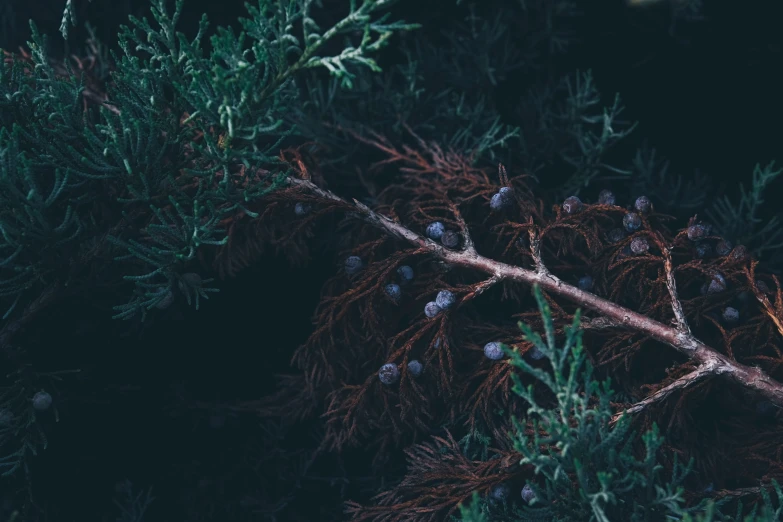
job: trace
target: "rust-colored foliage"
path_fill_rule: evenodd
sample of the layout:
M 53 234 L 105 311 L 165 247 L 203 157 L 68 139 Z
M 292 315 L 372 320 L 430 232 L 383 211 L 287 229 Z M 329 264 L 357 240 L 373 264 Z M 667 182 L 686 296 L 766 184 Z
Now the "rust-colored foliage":
M 348 238 L 343 254 L 361 256 L 365 269 L 352 277 L 341 271 L 325 284 L 310 338 L 294 353 L 293 362 L 301 376 L 289 378 L 278 394 L 258 406 L 263 415 L 281 415 L 296 419 L 319 414 L 327 426 L 321 449 L 339 452 L 350 447 L 373 447 L 378 467 L 393 453 L 406 448 L 410 471 L 402 483 L 376 497 L 374 506 L 347 505 L 355 521 L 441 520 L 474 490 L 485 491 L 511 477 L 531 476 L 502 445 L 508 438 L 510 416 L 524 418 L 527 405 L 511 392 L 510 365 L 484 357 L 483 345 L 498 340 L 525 352 L 532 347 L 523 340 L 515 319 L 539 327 L 541 322 L 527 287 L 508 281 L 495 285 L 478 274 L 437 261 L 428 252 L 380 232 L 370 224 L 350 217 L 340 224 L 340 237 Z M 552 274 L 573 285 L 585 274 L 594 279 L 593 293 L 666 324 L 673 324 L 672 300 L 667 285 L 664 250 L 671 253 L 672 269 L 686 317 L 695 336 L 738 363 L 755 366 L 782 381 L 780 342 L 783 304 L 778 280 L 774 305 L 762 285 L 757 285 L 756 265 L 739 246 L 729 256 L 698 259 L 686 232 L 687 225 L 653 211 L 642 216 L 643 227 L 612 244 L 607 232 L 621 226 L 626 207 L 587 203 L 579 213 L 567 214 L 559 205 L 549 209 L 536 195 L 535 178 L 524 174 L 473 166 L 473 159 L 414 137 L 413 144 L 398 147 L 370 131 L 363 135 L 344 131 L 386 156 L 363 175 L 366 182 L 377 188 L 372 209 L 423 235 L 428 224 L 436 220 L 472 241 L 481 256 L 535 270 L 527 233 L 534 226 L 540 236 L 542 261 Z M 741 387 L 713 377 L 701 381 L 648 408 L 636 418 L 642 431 L 656 421 L 667 438 L 666 449 L 696 459 L 696 477 L 709 477 L 717 489 L 754 485 L 759 477 L 783 479 L 781 455 L 775 442 L 780 429 L 776 422 L 763 422 Z M 585 346 L 599 374 L 610 377 L 622 400 L 616 404 L 618 410 L 649 395 L 693 370 L 694 364 L 671 348 L 634 331 L 608 325 L 586 310 L 583 316 Z M 463 456 L 451 435 L 422 443 L 444 424 L 489 435 L 500 460 L 472 461 Z M 273 195 L 274 203 L 313 200 L 319 217 L 328 212 L 351 209 L 290 188 Z M 416 274 L 397 303 L 385 295 L 384 286 L 394 280 L 401 265 L 412 266 Z M 424 315 L 424 305 L 445 288 L 457 296 L 455 305 L 431 319 Z M 570 324 L 577 305 L 547 295 L 557 326 Z M 503 186 L 512 187 L 514 205 L 502 212 L 490 211 L 489 200 Z M 376 372 L 388 362 L 401 368 L 398 383 L 382 385 Z M 311 168 L 295 150 L 284 155 L 301 177 L 312 178 Z M 741 321 L 731 327 L 720 318 L 726 305 L 739 309 Z M 727 289 L 709 294 L 705 285 L 718 274 L 726 278 Z M 651 246 L 645 254 L 634 255 L 629 243 L 642 236 Z M 311 225 L 314 215 L 291 227 L 286 242 Z M 416 379 L 406 368 L 413 359 L 423 362 L 424 373 Z M 703 240 L 712 243 L 721 238 L 711 235 Z

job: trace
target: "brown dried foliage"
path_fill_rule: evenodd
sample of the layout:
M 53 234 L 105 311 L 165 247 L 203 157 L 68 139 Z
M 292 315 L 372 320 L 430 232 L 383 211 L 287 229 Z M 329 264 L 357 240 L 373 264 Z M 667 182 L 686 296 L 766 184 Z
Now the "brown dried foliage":
M 340 451 L 351 446 L 375 447 L 378 466 L 393 452 L 407 447 L 409 473 L 402 483 L 376 497 L 373 507 L 348 503 L 348 511 L 356 521 L 441 520 L 475 489 L 485 492 L 492 486 L 531 472 L 503 464 L 519 459 L 498 449 L 507 438 L 509 416 L 524 417 L 526 405 L 511 392 L 510 366 L 484 358 L 483 345 L 497 340 L 526 351 L 530 349 L 512 318 L 541 326 L 527 287 L 506 280 L 497 285 L 470 271 L 444 265 L 426 251 L 384 234 L 363 220 L 345 219 L 340 236 L 351 238 L 343 256 L 359 255 L 366 267 L 354 277 L 340 272 L 325 285 L 309 340 L 294 353 L 293 364 L 302 372 L 275 396 L 257 406 L 263 414 L 301 418 L 320 413 L 327 427 L 322 449 Z M 622 225 L 625 207 L 586 204 L 580 213 L 568 215 L 559 205 L 549 209 L 534 193 L 535 180 L 523 174 L 494 176 L 494 169 L 474 167 L 472 159 L 414 137 L 414 145 L 397 147 L 380 135 L 347 133 L 387 156 L 363 176 L 376 187 L 390 168 L 398 174 L 375 195 L 374 210 L 421 234 L 432 221 L 441 221 L 447 229 L 457 231 L 485 257 L 535 270 L 527 239 L 529 230 L 535 226 L 540 236 L 542 260 L 551 273 L 572 284 L 585 274 L 594 279 L 593 293 L 666 324 L 673 324 L 672 302 L 666 281 L 664 249 L 669 251 L 684 314 L 695 336 L 735 361 L 756 367 L 782 381 L 780 339 L 783 328 L 783 300 L 778 279 L 774 304 L 756 283 L 755 265 L 740 248 L 728 256 L 698 259 L 683 226 L 654 211 L 643 216 L 643 227 L 614 244 L 607 239 L 607 232 Z M 697 476 L 714 478 L 716 489 L 754 485 L 758 479 L 783 478 L 783 463 L 776 441 L 780 428 L 776 421 L 763 420 L 748 402 L 747 391 L 714 377 L 700 381 L 647 408 L 637 419 L 643 431 L 656 421 L 670 440 L 665 448 L 696 459 Z M 611 376 L 615 389 L 630 402 L 616 403 L 618 410 L 649 395 L 695 369 L 694 363 L 661 343 L 633 331 L 616 328 L 589 312 L 584 313 L 585 343 L 599 374 Z M 465 433 L 478 431 L 492 436 L 492 446 L 502 458 L 474 462 L 464 457 L 451 436 L 417 444 L 443 425 L 457 426 Z M 399 304 L 385 295 L 385 284 L 396 281 L 396 269 L 407 264 L 414 268 L 415 280 L 404 288 Z M 445 288 L 457 295 L 457 303 L 431 320 L 424 316 L 424 305 Z M 577 306 L 547 295 L 557 325 L 570 324 Z M 490 212 L 489 201 L 502 185 L 513 188 L 514 206 L 502 212 Z M 378 380 L 378 368 L 390 361 L 401 369 L 400 382 L 387 387 Z M 703 288 L 718 272 L 727 280 L 727 291 L 706 295 Z M 720 317 L 726 305 L 740 309 L 741 323 L 729 327 Z M 635 237 L 646 237 L 651 250 L 634 256 L 628 247 Z M 300 201 L 319 196 L 292 188 L 276 197 Z M 408 361 L 421 360 L 425 372 L 416 379 L 407 370 Z M 322 212 L 347 209 L 321 198 Z M 307 167 L 289 152 L 301 176 L 309 176 Z M 713 243 L 721 238 L 712 235 L 703 241 Z

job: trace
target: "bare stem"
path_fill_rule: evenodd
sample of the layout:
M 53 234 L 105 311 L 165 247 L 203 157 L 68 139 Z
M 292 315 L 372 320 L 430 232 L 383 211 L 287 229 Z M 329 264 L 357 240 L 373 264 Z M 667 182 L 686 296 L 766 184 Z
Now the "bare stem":
M 412 231 L 403 225 L 375 212 L 365 205 L 354 199 L 353 207 L 367 222 L 393 236 L 412 244 L 449 264 L 470 268 L 495 276 L 500 280 L 508 280 L 532 285 L 537 284 L 544 290 L 599 313 L 618 325 L 644 334 L 672 347 L 692 360 L 701 368 L 707 369 L 711 375 L 725 375 L 740 384 L 756 391 L 778 406 L 783 407 L 783 386 L 759 369 L 739 364 L 680 329 L 672 327 L 566 283 L 547 271 L 542 272 L 540 267 L 535 271 L 511 265 L 481 256 L 475 251 L 457 251 L 448 249 Z M 343 206 L 351 204 L 333 193 L 318 187 L 310 181 L 289 177 L 287 182 Z M 537 236 L 531 235 L 531 248 L 533 241 Z
M 670 384 L 664 387 L 627 409 L 614 415 L 610 422 L 610 425 L 615 425 L 624 414 L 632 414 L 637 413 L 654 403 L 663 400 L 676 391 L 684 389 L 706 378 L 719 372 L 712 365 L 706 364 L 695 368 L 697 369 L 677 379 Z

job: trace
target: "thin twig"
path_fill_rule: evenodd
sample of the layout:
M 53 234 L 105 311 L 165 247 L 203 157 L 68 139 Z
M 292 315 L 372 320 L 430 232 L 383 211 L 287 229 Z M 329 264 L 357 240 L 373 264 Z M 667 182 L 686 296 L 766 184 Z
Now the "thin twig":
M 670 384 L 664 387 L 628 408 L 614 415 L 610 421 L 610 425 L 615 425 L 624 414 L 636 414 L 652 404 L 663 400 L 676 391 L 684 389 L 710 376 L 721 373 L 719 369 L 716 369 L 712 364 L 708 363 L 698 367 L 693 371 L 677 379 Z
M 713 375 L 726 375 L 736 382 L 759 393 L 778 406 L 783 407 L 783 386 L 758 368 L 745 366 L 732 360 L 678 328 L 671 327 L 598 296 L 568 284 L 548 272 L 534 271 L 500 262 L 481 256 L 475 251 L 452 251 L 414 232 L 403 225 L 375 212 L 365 205 L 355 200 L 352 207 L 360 212 L 367 222 L 391 235 L 414 245 L 451 265 L 466 267 L 496 276 L 499 281 L 508 280 L 532 285 L 537 284 L 544 290 L 595 311 L 626 328 L 637 331 L 674 348 L 691 359 L 701 368 L 710 368 Z M 318 187 L 310 181 L 289 177 L 289 183 L 344 206 L 351 204 L 333 193 Z M 531 234 L 531 240 L 538 239 L 536 235 Z
M 672 259 L 670 249 L 665 244 L 661 238 L 659 238 L 659 247 L 661 248 L 664 259 L 664 267 L 666 275 L 667 287 L 672 303 L 672 307 L 677 325 L 678 329 L 684 334 L 688 336 L 692 336 L 682 305 L 679 299 L 675 279 Z

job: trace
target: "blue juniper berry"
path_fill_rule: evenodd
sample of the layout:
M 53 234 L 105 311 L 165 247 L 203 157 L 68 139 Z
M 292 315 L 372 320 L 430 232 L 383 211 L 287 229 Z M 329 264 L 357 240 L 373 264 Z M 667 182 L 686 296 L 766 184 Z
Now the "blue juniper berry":
M 451 231 L 445 231 L 442 236 L 441 239 L 442 244 L 448 248 L 456 248 L 459 244 L 459 236 L 457 232 Z
M 491 197 L 490 204 L 490 208 L 494 211 L 498 211 L 502 210 L 507 206 L 508 202 L 508 198 L 500 193 L 496 193 Z
M 499 360 L 503 358 L 504 354 L 500 343 L 496 342 L 490 342 L 485 344 L 484 349 L 484 353 L 487 358 L 493 360 Z
M 652 205 L 650 200 L 645 196 L 640 196 L 635 200 L 634 208 L 639 212 L 645 214 L 650 212 Z
M 441 239 L 445 231 L 445 227 L 442 222 L 437 221 L 430 223 L 427 227 L 426 234 L 430 239 L 437 240 Z
M 599 194 L 598 199 L 598 203 L 604 205 L 615 205 L 616 199 L 614 193 L 607 189 L 603 189 Z
M 382 366 L 379 370 L 378 375 L 381 382 L 386 385 L 390 385 L 396 382 L 400 378 L 400 373 L 396 365 L 392 363 L 387 363 Z
M 631 250 L 634 254 L 639 255 L 645 253 L 649 250 L 649 245 L 648 241 L 644 238 L 640 237 L 637 237 L 632 240 L 631 245 Z
M 732 242 L 726 239 L 721 239 L 716 245 L 715 249 L 718 255 L 723 256 L 727 256 L 732 251 L 733 247 Z
M 740 317 L 739 312 L 736 308 L 731 307 L 727 307 L 722 311 L 722 316 L 724 320 L 727 324 L 734 324 L 738 322 Z
M 423 370 L 423 365 L 417 360 L 410 360 L 407 365 L 408 372 L 414 377 L 420 376 Z
M 48 410 L 52 403 L 52 398 L 50 394 L 42 390 L 34 395 L 32 399 L 32 404 L 34 409 L 39 411 L 43 411 Z
M 297 216 L 303 216 L 309 213 L 311 209 L 311 205 L 301 202 L 297 202 L 294 208 L 294 211 Z
M 434 300 L 433 302 L 429 302 L 425 305 L 425 309 L 424 309 L 426 317 L 430 318 L 434 318 L 436 316 L 441 312 L 441 309 Z
M 528 483 L 521 489 L 521 496 L 524 502 L 528 504 L 532 503 L 536 496 L 532 488 Z
M 696 224 L 688 227 L 687 232 L 688 238 L 692 241 L 698 241 L 702 239 L 708 235 L 707 229 L 704 225 L 700 224 Z
M 724 276 L 717 272 L 712 275 L 712 277 L 707 286 L 706 293 L 711 294 L 719 293 L 727 289 L 727 283 Z
M 590 291 L 593 286 L 593 278 L 589 275 L 585 275 L 579 279 L 578 284 L 579 289 L 586 291 Z
M 414 276 L 414 272 L 412 268 L 408 265 L 404 265 L 397 268 L 397 273 L 402 284 L 408 283 L 413 280 Z
M 571 196 L 566 198 L 562 206 L 563 210 L 569 215 L 574 214 L 578 212 L 582 209 L 582 202 L 577 196 Z
M 401 290 L 400 286 L 394 283 L 390 283 L 385 286 L 385 291 L 389 298 L 391 298 L 394 302 L 398 302 L 401 297 Z
M 456 298 L 452 292 L 448 290 L 442 290 L 437 294 L 435 303 L 443 310 L 450 308 L 455 302 Z
M 755 280 L 756 288 L 761 292 L 765 294 L 767 294 L 771 293 L 771 291 L 768 285 L 762 280 Z
M 362 259 L 358 256 L 349 256 L 345 261 L 344 265 L 345 271 L 348 275 L 353 275 L 359 272 L 363 267 L 363 263 Z
M 738 245 L 732 249 L 729 256 L 732 261 L 737 262 L 744 261 L 748 257 L 748 253 L 747 248 L 743 245 Z
M 490 493 L 490 498 L 495 501 L 499 502 L 504 500 L 509 496 L 510 488 L 505 484 L 500 484 L 493 487 Z
M 642 220 L 638 213 L 630 212 L 625 214 L 623 218 L 623 225 L 626 230 L 632 233 L 642 227 Z

